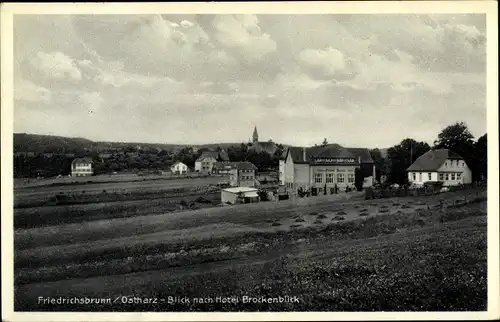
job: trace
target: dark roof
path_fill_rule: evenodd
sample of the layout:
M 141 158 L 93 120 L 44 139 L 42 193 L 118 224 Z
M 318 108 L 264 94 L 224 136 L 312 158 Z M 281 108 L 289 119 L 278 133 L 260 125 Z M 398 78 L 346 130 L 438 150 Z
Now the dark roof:
M 274 154 L 275 152 L 278 148 L 276 144 L 277 143 L 271 142 L 273 141 L 270 141 L 266 142 L 257 142 L 251 147 L 254 149 L 259 150 L 259 149 L 271 154 Z
M 201 161 L 205 158 L 208 157 L 212 157 L 217 160 L 220 161 L 229 161 L 229 157 L 226 151 L 223 150 L 219 152 L 215 151 L 207 151 L 203 152 L 200 156 L 196 161 Z
M 257 168 L 253 163 L 246 161 L 242 162 L 236 162 L 236 163 L 235 167 L 239 170 L 257 170 Z
M 87 157 L 82 157 L 84 158 L 75 158 L 72 162 L 72 164 L 79 163 L 93 163 L 93 160 L 91 158 Z
M 215 164 L 215 168 L 218 169 L 223 169 L 227 167 L 231 168 L 232 169 L 236 168 L 236 163 L 238 162 L 216 162 Z
M 350 152 L 359 157 L 360 157 L 362 163 L 374 163 L 374 162 L 371 156 L 369 149 L 365 148 L 347 148 Z
M 362 162 L 365 163 L 374 162 L 370 158 L 365 157 L 367 153 L 369 157 L 369 153 L 368 149 L 351 149 L 353 150 L 345 148 L 337 144 L 330 144 L 326 145 L 303 148 L 304 147 L 290 147 L 287 151 L 287 155 L 290 154 L 294 163 L 313 163 L 315 158 L 356 158 L 360 157 Z M 305 160 L 304 157 L 304 148 L 305 150 Z M 367 150 L 365 152 L 361 150 Z
M 461 156 L 452 151 L 448 149 L 437 149 L 433 150 L 430 150 L 419 157 L 415 161 L 406 171 L 435 171 L 442 166 L 443 163 L 448 159 L 463 159 Z

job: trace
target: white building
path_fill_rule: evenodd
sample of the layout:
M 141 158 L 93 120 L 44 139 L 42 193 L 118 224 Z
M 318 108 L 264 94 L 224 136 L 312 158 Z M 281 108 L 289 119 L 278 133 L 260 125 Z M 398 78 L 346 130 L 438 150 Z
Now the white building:
M 225 204 L 250 203 L 259 201 L 258 189 L 249 187 L 235 187 L 231 188 L 221 189 L 221 203 Z
M 183 163 L 179 161 L 176 161 L 171 167 L 171 169 L 172 173 L 177 174 L 184 174 L 188 172 L 188 166 Z
M 93 162 L 91 158 L 77 158 L 72 161 L 71 166 L 71 175 L 74 176 L 90 176 L 94 173 L 93 172 L 92 166 Z
M 214 172 L 214 168 L 217 162 L 228 162 L 229 158 L 226 152 L 223 150 L 218 152 L 216 151 L 207 151 L 203 152 L 199 158 L 195 162 L 195 172 L 204 173 L 210 173 Z
M 427 152 L 415 160 L 415 161 L 407 170 L 409 183 L 417 185 L 422 185 L 426 182 L 443 182 L 443 186 L 452 186 L 462 184 L 467 184 L 472 182 L 472 176 L 471 171 L 463 158 L 459 155 L 448 149 L 435 149 Z
M 373 185 L 375 174 L 375 166 L 368 149 L 346 148 L 336 144 L 324 144 L 326 145 L 305 148 L 301 147 L 292 147 L 288 148 L 285 159 L 284 164 L 280 164 L 280 174 L 283 178 L 285 190 L 290 195 L 297 195 L 299 191 L 308 192 L 312 195 L 334 194 L 336 186 L 339 190 L 343 190 L 347 187 L 355 189 L 355 170 L 359 168 L 364 180 L 363 186 L 367 187 Z
M 279 184 L 280 186 L 284 186 L 285 184 L 285 160 L 280 158 L 279 163 Z

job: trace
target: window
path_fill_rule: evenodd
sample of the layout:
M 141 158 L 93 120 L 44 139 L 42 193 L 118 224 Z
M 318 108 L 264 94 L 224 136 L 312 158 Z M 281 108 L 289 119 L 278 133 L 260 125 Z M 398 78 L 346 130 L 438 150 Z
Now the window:
M 315 183 L 322 183 L 322 177 L 323 179 L 322 173 L 316 173 L 315 176 Z
M 432 180 L 432 173 L 428 173 L 428 179 L 429 181 Z
M 334 188 L 330 188 L 330 194 L 335 194 L 335 189 Z
M 465 162 L 463 160 L 461 163 L 462 167 L 466 166 L 465 165 Z
M 451 180 L 453 180 L 454 182 L 455 178 L 455 173 L 451 173 Z
M 449 162 L 445 161 L 445 167 L 448 167 L 448 163 Z
M 342 173 L 338 173 L 337 176 L 337 182 L 340 183 L 344 183 L 344 174 Z
M 444 174 L 443 173 L 439 173 L 439 180 L 442 181 L 444 180 Z
M 445 175 L 445 180 L 449 180 L 449 175 L 447 172 Z
M 412 173 L 413 181 L 416 181 L 416 173 Z
M 457 180 L 461 180 L 461 177 L 462 173 L 458 173 L 456 174 L 457 176 Z
M 327 173 L 326 176 L 326 183 L 333 183 L 334 181 L 334 174 L 332 173 Z
M 355 177 L 353 173 L 348 173 L 348 183 L 354 183 L 355 179 Z
M 422 173 L 419 173 L 419 180 L 417 180 L 421 182 L 422 180 Z
M 322 188 L 318 188 L 318 193 L 322 193 Z

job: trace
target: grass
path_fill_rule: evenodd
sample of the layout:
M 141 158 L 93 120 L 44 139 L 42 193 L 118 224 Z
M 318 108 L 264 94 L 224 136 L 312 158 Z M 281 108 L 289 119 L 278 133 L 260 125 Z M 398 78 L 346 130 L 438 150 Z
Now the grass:
M 163 283 L 147 282 L 138 275 L 134 278 L 143 281 L 133 286 L 135 294 L 161 297 L 172 296 L 200 297 L 227 296 L 263 296 L 270 297 L 286 295 L 300 297 L 300 303 L 279 303 L 254 305 L 241 303 L 228 305 L 217 304 L 168 305 L 168 311 L 319 311 L 470 311 L 486 309 L 487 266 L 486 261 L 486 223 L 481 217 L 471 217 L 461 221 L 447 222 L 438 227 L 425 227 L 412 231 L 393 234 L 377 234 L 371 238 L 336 238 L 332 241 L 321 239 L 313 239 L 310 245 L 302 246 L 299 252 L 290 252 L 283 248 L 279 255 L 268 258 L 250 257 L 240 262 L 234 259 L 226 264 L 220 261 L 211 270 L 204 264 L 183 267 L 179 270 L 170 270 L 168 287 Z M 121 289 L 127 286 L 114 283 L 115 277 L 97 277 L 88 287 L 114 294 L 125 294 Z M 167 306 L 110 305 L 101 307 L 92 306 L 91 310 L 145 311 L 163 311 Z M 359 225 L 334 225 L 331 236 L 335 236 L 333 230 L 345 237 L 350 233 L 375 228 L 377 222 L 375 217 L 366 221 L 363 228 Z M 17 301 L 17 309 L 36 309 L 36 301 Z M 52 309 L 75 311 L 89 309 L 84 306 L 57 306 Z M 18 294 L 36 297 L 39 293 L 29 295 L 29 287 L 21 287 L 17 289 Z M 53 291 L 57 289 L 65 291 L 62 285 L 70 285 L 71 279 L 51 286 Z M 288 235 L 294 240 L 303 239 L 302 229 Z M 384 224 L 397 226 L 401 219 L 390 223 L 384 220 Z M 108 280 L 106 290 L 98 286 Z M 234 247 L 230 247 L 226 254 L 230 254 Z M 51 287 L 47 287 L 46 294 L 50 294 Z
M 275 223 L 284 218 L 292 218 L 310 213 L 311 207 L 268 208 L 252 205 L 223 209 L 208 209 L 203 211 L 125 219 L 118 221 L 54 227 L 24 231 L 16 236 L 15 263 L 15 279 L 18 295 L 17 307 L 32 309 L 40 290 L 49 296 L 58 292 L 84 293 L 94 297 L 103 292 L 111 294 L 126 294 L 123 288 L 130 287 L 134 294 L 196 296 L 219 294 L 276 296 L 282 294 L 303 296 L 300 305 L 248 306 L 170 306 L 167 310 L 253 310 L 399 310 L 448 310 L 476 310 L 485 305 L 486 229 L 484 199 L 477 199 L 443 212 L 424 210 L 408 213 L 385 214 L 345 221 L 343 216 L 336 215 L 333 222 L 286 231 L 251 231 L 252 224 L 271 220 Z M 210 226 L 210 232 L 226 232 L 228 221 L 242 230 L 225 235 L 214 235 L 204 239 L 195 239 L 189 229 L 181 239 L 169 239 L 170 235 L 190 227 L 205 227 L 216 222 L 219 226 Z M 314 205 L 316 213 L 331 211 L 331 204 Z M 133 284 L 127 285 L 119 274 L 129 274 Z M 168 275 L 168 290 L 162 280 L 164 274 L 155 270 L 165 270 Z M 89 278 L 74 286 L 71 280 L 76 278 Z M 115 310 L 133 310 L 135 307 L 114 307 Z M 44 243 L 56 245 L 49 248 L 38 247 Z M 446 281 L 442 278 L 447 269 L 451 269 Z M 440 297 L 436 301 L 432 296 L 433 292 Z M 474 277 L 472 281 L 466 279 L 467 274 Z M 75 306 L 67 309 L 77 310 L 82 307 Z M 19 249 L 21 239 L 25 249 Z M 117 236 L 124 240 L 113 240 Z

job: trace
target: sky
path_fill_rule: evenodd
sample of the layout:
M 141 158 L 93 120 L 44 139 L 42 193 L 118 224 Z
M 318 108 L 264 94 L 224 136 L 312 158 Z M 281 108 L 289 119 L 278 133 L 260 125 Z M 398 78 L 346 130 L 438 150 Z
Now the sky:
M 159 15 L 15 15 L 14 23 L 14 132 L 81 137 L 101 141 L 111 141 L 190 144 L 248 141 L 257 125 L 260 140 L 300 146 L 319 144 L 326 138 L 329 142 L 354 147 L 389 147 L 408 137 L 431 144 L 443 128 L 463 120 L 476 138 L 486 133 L 486 15 L 348 15 Z

